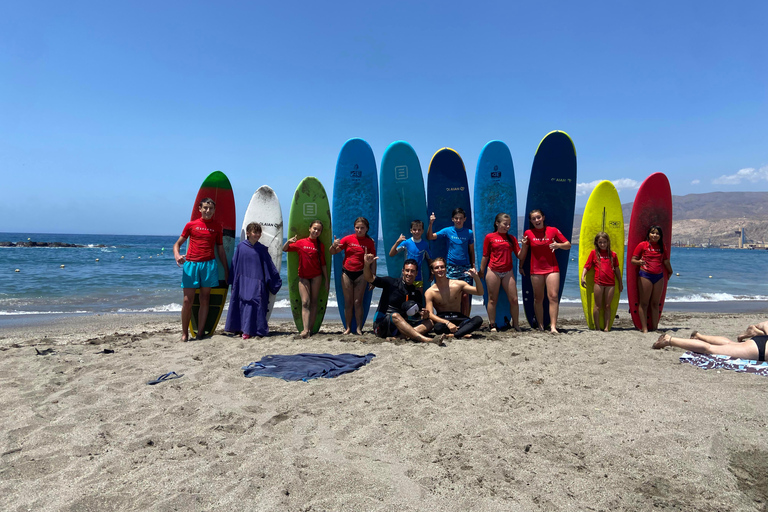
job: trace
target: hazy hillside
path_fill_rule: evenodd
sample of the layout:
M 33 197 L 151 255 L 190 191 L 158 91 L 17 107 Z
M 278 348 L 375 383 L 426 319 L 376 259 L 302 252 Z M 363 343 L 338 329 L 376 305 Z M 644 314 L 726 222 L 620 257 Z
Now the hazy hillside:
M 672 196 L 673 206 L 673 242 L 694 245 L 706 244 L 719 245 L 737 245 L 738 235 L 734 232 L 741 227 L 745 230 L 748 239 L 755 241 L 768 241 L 768 192 L 714 192 L 705 194 L 691 194 L 683 196 Z M 581 219 L 581 214 L 575 214 L 572 242 L 578 242 Z M 622 204 L 626 230 L 630 219 L 633 203 Z M 521 233 L 527 221 L 521 217 L 518 225 Z

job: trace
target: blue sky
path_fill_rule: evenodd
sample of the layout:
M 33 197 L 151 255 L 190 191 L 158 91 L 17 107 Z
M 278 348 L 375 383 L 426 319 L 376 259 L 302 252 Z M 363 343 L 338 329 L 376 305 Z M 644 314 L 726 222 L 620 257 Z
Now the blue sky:
M 213 170 L 225 171 L 233 184 L 240 219 L 254 190 L 266 183 L 276 190 L 286 214 L 295 187 L 304 176 L 318 176 L 330 194 L 337 155 L 347 138 L 362 137 L 371 144 L 378 164 L 390 142 L 405 139 L 416 149 L 425 173 L 433 153 L 446 145 L 461 153 L 472 185 L 478 155 L 486 141 L 500 139 L 510 147 L 515 167 L 520 204 L 524 204 L 532 160 L 540 139 L 551 130 L 562 129 L 572 136 L 578 153 L 579 206 L 584 206 L 592 183 L 607 178 L 617 183 L 623 203 L 632 201 L 638 184 L 652 172 L 666 172 L 675 195 L 721 191 L 768 191 L 768 47 L 764 36 L 768 13 L 768 2 L 572 2 L 159 2 L 4 2 L 0 24 L 0 160 L 4 185 L 0 231 L 177 235 L 188 218 L 199 184 Z

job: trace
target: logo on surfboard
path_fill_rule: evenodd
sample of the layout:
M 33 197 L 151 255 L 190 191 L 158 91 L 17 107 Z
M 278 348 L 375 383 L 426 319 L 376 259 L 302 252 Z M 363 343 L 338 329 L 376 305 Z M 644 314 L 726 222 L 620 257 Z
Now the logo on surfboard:
M 395 180 L 407 180 L 408 178 L 408 167 L 405 165 L 395 166 Z
M 304 216 L 308 217 L 311 216 L 316 216 L 317 214 L 317 204 L 315 203 L 305 203 L 303 206 L 303 212 Z

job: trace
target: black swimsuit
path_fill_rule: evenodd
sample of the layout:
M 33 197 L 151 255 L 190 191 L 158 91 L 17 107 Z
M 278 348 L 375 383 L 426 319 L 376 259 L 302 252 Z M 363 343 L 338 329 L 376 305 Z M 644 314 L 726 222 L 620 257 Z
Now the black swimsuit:
M 765 361 L 766 341 L 768 341 L 768 335 L 762 335 L 758 336 L 753 336 L 751 339 L 756 343 L 758 350 L 758 361 Z

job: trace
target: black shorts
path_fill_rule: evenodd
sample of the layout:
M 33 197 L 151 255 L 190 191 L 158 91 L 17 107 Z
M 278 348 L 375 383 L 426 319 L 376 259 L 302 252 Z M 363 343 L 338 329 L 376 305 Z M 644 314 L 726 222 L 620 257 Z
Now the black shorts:
M 352 282 L 356 281 L 359 277 L 363 275 L 363 271 L 351 271 L 343 268 L 342 273 L 348 277 Z
M 750 339 L 756 343 L 758 350 L 758 361 L 765 361 L 766 341 L 768 340 L 768 336 L 764 335 L 760 335 L 758 336 L 754 336 Z
M 400 333 L 398 329 L 392 321 L 392 313 L 381 315 L 377 312 L 374 317 L 373 328 L 374 333 L 377 337 L 384 338 L 398 336 Z M 401 315 L 406 321 L 409 324 L 413 327 L 416 327 L 424 322 L 423 320 L 412 320 Z

